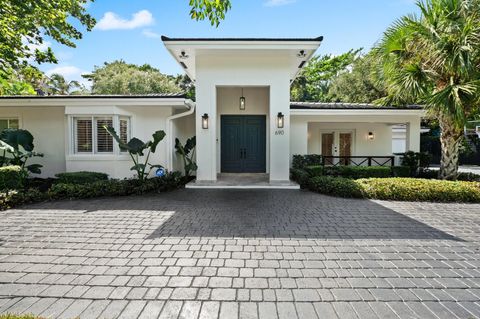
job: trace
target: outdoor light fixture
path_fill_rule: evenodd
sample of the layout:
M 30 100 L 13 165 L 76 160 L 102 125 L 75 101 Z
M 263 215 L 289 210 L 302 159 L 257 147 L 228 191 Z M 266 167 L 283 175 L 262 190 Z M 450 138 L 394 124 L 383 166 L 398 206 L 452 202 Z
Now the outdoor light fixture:
M 368 132 L 368 139 L 370 140 L 374 140 L 375 136 L 373 132 Z
M 284 128 L 284 116 L 282 112 L 279 112 L 277 116 L 277 127 L 280 128 Z
M 206 113 L 201 117 L 202 119 L 202 128 L 204 129 L 208 129 L 208 119 L 209 117 L 207 113 Z
M 240 98 L 240 102 L 239 106 L 240 110 L 245 110 L 246 106 L 246 99 L 243 94 L 243 87 L 242 89 L 242 93 Z
M 305 50 L 300 50 L 298 54 L 297 53 L 297 57 L 302 58 L 304 58 L 306 55 Z

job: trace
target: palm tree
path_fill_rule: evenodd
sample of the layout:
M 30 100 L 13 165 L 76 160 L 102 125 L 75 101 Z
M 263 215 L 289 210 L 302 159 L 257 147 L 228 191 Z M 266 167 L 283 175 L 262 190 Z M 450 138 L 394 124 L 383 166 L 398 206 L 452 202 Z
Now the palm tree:
M 49 85 L 49 89 L 52 94 L 59 95 L 67 95 L 74 94 L 78 91 L 83 89 L 83 86 L 77 81 L 68 81 L 60 74 L 55 74 L 57 73 L 50 75 Z
M 457 179 L 459 146 L 463 138 L 463 129 L 469 118 L 478 112 L 480 104 L 480 0 L 425 0 L 416 3 L 421 12 L 420 16 L 409 15 L 398 20 L 388 29 L 374 51 L 383 61 L 380 72 L 385 82 L 389 95 L 383 102 L 396 104 L 413 103 L 422 103 L 430 115 L 438 119 L 441 127 L 441 165 L 439 177 L 443 179 Z

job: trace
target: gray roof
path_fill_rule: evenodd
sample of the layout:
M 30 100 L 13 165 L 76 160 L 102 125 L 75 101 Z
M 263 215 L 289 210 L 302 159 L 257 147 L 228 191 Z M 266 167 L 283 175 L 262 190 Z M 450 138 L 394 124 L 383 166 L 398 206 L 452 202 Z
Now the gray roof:
M 347 109 L 345 110 L 352 109 L 393 109 L 391 110 L 400 109 L 411 109 L 415 110 L 418 109 L 422 109 L 422 107 L 418 105 L 394 106 L 379 106 L 374 104 L 362 103 L 341 103 L 337 102 L 333 103 L 319 102 L 290 102 L 290 109 L 330 109 L 328 110 L 336 109 Z
M 300 42 L 319 42 L 323 41 L 323 36 L 312 38 L 172 38 L 162 35 L 161 37 L 162 41 L 166 42 L 185 41 L 228 41 L 232 42 L 239 41 L 237 42 L 244 41 L 253 41 L 251 42 L 260 41 L 277 41 Z
M 164 93 L 162 94 L 143 94 L 121 95 L 108 95 L 102 94 L 94 95 L 96 94 L 84 95 L 14 95 L 0 96 L 0 99 L 61 99 L 84 99 L 107 98 L 123 98 L 127 99 L 132 98 L 185 98 L 185 93 Z

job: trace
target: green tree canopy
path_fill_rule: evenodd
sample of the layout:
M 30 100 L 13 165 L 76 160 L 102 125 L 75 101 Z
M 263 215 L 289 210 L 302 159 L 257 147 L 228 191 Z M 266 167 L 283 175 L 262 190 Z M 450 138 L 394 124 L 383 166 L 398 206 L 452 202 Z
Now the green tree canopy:
M 421 11 L 421 16 L 405 16 L 393 24 L 385 33 L 383 38 L 375 50 L 376 56 L 383 61 L 382 72 L 389 96 L 382 101 L 395 104 L 417 102 L 424 104 L 433 117 L 438 118 L 441 129 L 441 143 L 442 147 L 440 177 L 447 179 L 457 178 L 459 146 L 463 138 L 463 129 L 469 118 L 479 112 L 480 102 L 480 0 L 427 0 L 416 4 Z
M 378 60 L 371 54 L 367 54 L 367 55 L 357 58 L 352 65 L 351 71 L 343 72 L 332 79 L 328 94 L 329 98 L 328 99 L 335 102 L 358 103 L 371 103 L 379 99 L 384 98 L 387 94 L 383 82 L 379 77 L 377 71 L 379 64 Z
M 163 74 L 158 70 L 147 64 L 139 66 L 133 64 L 129 64 L 121 60 L 103 64 L 101 67 L 95 67 L 94 71 L 90 74 L 82 76 L 92 82 L 91 94 L 119 94 L 123 95 L 132 94 L 171 93 L 179 93 L 182 91 L 169 76 Z
M 48 86 L 49 90 L 48 94 L 63 95 L 77 94 L 85 90 L 81 84 L 77 81 L 69 81 L 64 78 L 61 74 L 52 74 L 49 78 Z
M 330 55 L 314 56 L 307 64 L 299 75 L 292 84 L 291 91 L 292 100 L 299 101 L 328 101 L 328 93 L 332 79 L 346 70 L 354 61 L 361 49 L 353 50 L 353 49 L 345 53 L 337 56 Z

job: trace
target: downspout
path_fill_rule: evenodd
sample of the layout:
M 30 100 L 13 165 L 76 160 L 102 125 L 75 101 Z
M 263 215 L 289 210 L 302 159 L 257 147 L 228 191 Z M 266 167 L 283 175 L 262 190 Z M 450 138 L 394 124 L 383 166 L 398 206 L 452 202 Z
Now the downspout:
M 173 148 L 174 148 L 173 142 L 175 137 L 172 136 L 173 128 L 172 121 L 179 118 L 191 115 L 195 112 L 195 103 L 190 100 L 185 100 L 185 104 L 189 109 L 188 111 L 167 117 L 166 122 L 166 126 L 167 130 L 166 134 L 167 138 L 167 170 L 172 171 L 173 169 L 173 156 L 174 152 Z

